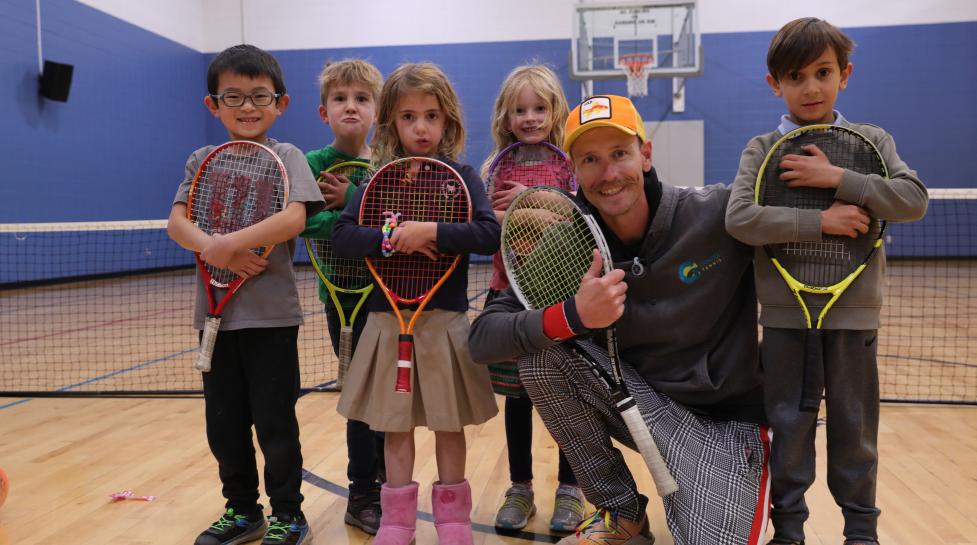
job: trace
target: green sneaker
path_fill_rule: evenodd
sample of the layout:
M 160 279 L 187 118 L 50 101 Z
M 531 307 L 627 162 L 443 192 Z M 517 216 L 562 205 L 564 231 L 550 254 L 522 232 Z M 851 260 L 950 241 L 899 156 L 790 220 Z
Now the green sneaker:
M 528 519 L 535 514 L 534 495 L 531 484 L 518 482 L 514 482 L 505 494 L 505 501 L 498 511 L 495 523 L 495 527 L 502 530 L 522 530 L 528 523 Z
M 561 483 L 556 490 L 552 517 L 550 524 L 551 531 L 561 533 L 573 532 L 582 521 L 584 516 L 584 497 L 580 487 Z
M 251 516 L 236 514 L 233 508 L 227 508 L 220 518 L 216 521 L 206 530 L 199 535 L 194 545 L 235 545 L 258 539 L 263 533 L 267 525 L 262 512 L 262 508 L 259 504 Z
M 269 525 L 262 541 L 260 545 L 291 545 L 310 544 L 312 541 L 312 533 L 310 527 L 302 514 L 294 515 L 279 513 L 269 517 L 268 521 Z

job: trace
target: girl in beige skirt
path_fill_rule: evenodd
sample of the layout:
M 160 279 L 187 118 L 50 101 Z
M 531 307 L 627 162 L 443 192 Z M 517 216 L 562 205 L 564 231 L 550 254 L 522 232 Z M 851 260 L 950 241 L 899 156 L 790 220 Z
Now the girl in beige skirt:
M 441 544 L 472 545 L 471 490 L 465 476 L 466 445 L 463 426 L 482 423 L 498 413 L 486 367 L 473 364 L 468 350 L 467 291 L 468 253 L 491 255 L 498 249 L 500 228 L 486 197 L 483 184 L 472 167 L 454 162 L 463 149 L 464 137 L 459 99 L 442 71 L 432 64 L 403 64 L 390 75 L 381 92 L 373 154 L 379 166 L 399 157 L 435 157 L 459 173 L 468 190 L 472 211 L 469 223 L 400 222 L 390 234 L 388 248 L 404 254 L 418 253 L 433 258 L 438 254 L 462 256 L 460 262 L 425 306 L 413 329 L 414 349 L 410 393 L 395 393 L 400 324 L 380 289 L 375 289 L 370 302 L 370 313 L 346 377 L 338 409 L 347 418 L 364 421 L 374 430 L 385 432 L 386 483 L 381 488 L 381 523 L 373 545 L 408 545 L 414 543 L 418 484 L 412 480 L 415 451 L 413 428 L 424 425 L 434 431 L 439 480 L 433 484 L 432 499 L 435 525 Z M 337 256 L 381 259 L 382 229 L 358 225 L 358 215 L 366 186 L 360 187 L 334 228 L 333 249 Z M 405 322 L 410 320 L 412 308 L 401 309 Z

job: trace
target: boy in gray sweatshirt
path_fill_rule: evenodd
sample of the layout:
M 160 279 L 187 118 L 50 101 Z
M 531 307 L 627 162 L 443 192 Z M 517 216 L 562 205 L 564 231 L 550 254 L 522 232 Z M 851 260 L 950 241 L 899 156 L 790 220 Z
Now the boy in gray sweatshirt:
M 803 525 L 809 514 L 803 495 L 815 479 L 815 434 L 818 412 L 800 410 L 805 340 L 807 323 L 795 298 L 760 246 L 765 244 L 819 241 L 823 234 L 855 237 L 867 231 L 872 220 L 913 221 L 922 217 L 928 205 L 927 191 L 914 172 L 897 155 L 893 138 L 878 126 L 851 123 L 833 108 L 839 92 L 847 87 L 853 65 L 847 60 L 855 44 L 836 27 L 818 18 L 800 18 L 785 25 L 773 38 L 767 54 L 767 82 L 775 95 L 784 99 L 788 111 L 775 131 L 753 138 L 743 152 L 727 209 L 726 228 L 732 236 L 755 247 L 755 277 L 763 330 L 761 357 L 764 385 L 764 405 L 773 433 L 771 455 L 773 540 L 775 544 L 804 544 Z M 823 373 L 828 415 L 828 486 L 845 519 L 845 545 L 878 545 L 876 496 L 879 389 L 876 353 L 885 259 L 884 248 L 879 248 L 861 274 L 827 313 L 822 324 Z M 823 211 L 759 205 L 754 202 L 754 184 L 766 154 L 782 136 L 797 128 L 814 124 L 829 124 L 854 129 L 875 144 L 887 166 L 889 179 L 873 174 L 861 174 L 835 166 L 814 146 L 805 147 L 806 156 L 792 156 L 791 178 L 801 186 L 835 189 L 835 204 Z M 829 297 L 817 296 L 804 299 L 812 316 L 819 315 Z

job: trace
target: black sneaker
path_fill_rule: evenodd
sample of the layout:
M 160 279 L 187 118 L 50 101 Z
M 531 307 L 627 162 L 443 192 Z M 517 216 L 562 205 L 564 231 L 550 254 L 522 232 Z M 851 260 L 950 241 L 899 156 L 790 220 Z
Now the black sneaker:
M 358 528 L 370 535 L 376 535 L 379 528 L 381 514 L 379 489 L 374 489 L 360 494 L 350 493 L 345 516 L 344 519 L 345 523 Z
M 244 515 L 236 514 L 233 508 L 228 508 L 217 521 L 213 523 L 210 527 L 199 535 L 194 545 L 236 545 L 257 539 L 264 533 L 266 525 L 261 506 L 259 504 L 252 515 Z
M 300 514 L 294 516 L 282 513 L 277 513 L 268 518 L 269 525 L 260 544 L 263 545 L 289 545 L 310 544 L 312 541 L 312 532 L 304 516 Z

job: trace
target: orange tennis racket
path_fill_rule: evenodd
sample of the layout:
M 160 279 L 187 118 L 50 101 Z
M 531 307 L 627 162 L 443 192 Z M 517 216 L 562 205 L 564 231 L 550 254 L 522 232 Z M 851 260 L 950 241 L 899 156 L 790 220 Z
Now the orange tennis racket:
M 359 224 L 366 227 L 383 228 L 392 218 L 396 222 L 408 221 L 446 223 L 467 223 L 471 221 L 471 207 L 468 189 L 460 175 L 447 164 L 430 158 L 411 157 L 394 161 L 381 168 L 372 178 L 364 193 L 359 214 Z M 395 392 L 411 392 L 411 378 L 413 363 L 413 328 L 427 304 L 456 267 L 462 256 L 438 254 L 435 260 L 421 253 L 395 253 L 388 256 L 366 259 L 368 268 L 390 304 L 399 322 L 398 365 Z M 399 305 L 418 305 L 409 322 L 405 321 Z

